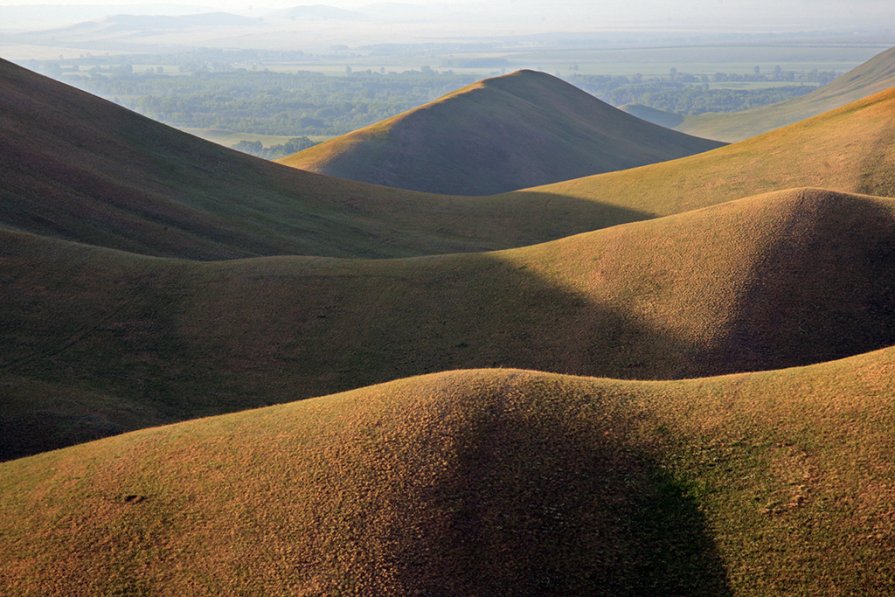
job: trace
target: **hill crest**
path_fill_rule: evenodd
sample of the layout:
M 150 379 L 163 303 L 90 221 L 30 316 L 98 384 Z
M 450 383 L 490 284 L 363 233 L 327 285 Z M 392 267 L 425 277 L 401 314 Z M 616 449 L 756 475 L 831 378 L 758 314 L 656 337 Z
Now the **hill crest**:
M 19 453 L 36 438 L 67 444 L 90 428 L 100 436 L 133 427 L 137 410 L 146 421 L 176 420 L 332 392 L 427 372 L 461 368 L 512 367 L 576 374 L 643 379 L 669 379 L 806 364 L 862 352 L 895 342 L 895 298 L 888 284 L 895 274 L 892 255 L 895 235 L 895 200 L 809 189 L 795 189 L 731 202 L 693 212 L 591 232 L 539 245 L 497 252 L 383 260 L 338 259 L 282 256 L 219 262 L 196 262 L 151 258 L 9 232 L 0 232 L 6 250 L 0 328 L 8 330 L 0 347 L 0 368 L 14 377 L 5 388 L 15 405 L 0 426 L 23 431 L 0 437 L 0 454 Z M 84 400 L 98 404 L 93 420 L 76 424 Z M 34 399 L 36 384 L 55 389 L 52 401 Z
M 824 86 L 806 95 L 779 103 L 734 113 L 708 113 L 684 118 L 675 128 L 686 133 L 735 142 L 833 110 L 850 103 L 878 93 L 895 86 L 895 48 L 890 48 Z
M 889 349 L 836 362 L 790 370 L 674 382 L 623 382 L 513 370 L 458 371 L 411 378 L 308 401 L 150 429 L 0 465 L 0 591 L 16 594 L 49 594 L 75 587 L 89 593 L 250 593 L 503 594 L 525 586 L 553 594 L 688 594 L 696 587 L 713 595 L 799 593 L 884 593 L 895 570 L 891 541 L 891 430 L 895 420 L 895 353 Z
M 522 70 L 503 76 L 476 82 L 424 105 L 279 160 L 282 164 L 338 177 L 427 192 L 472 195 L 493 194 L 586 175 L 667 160 L 720 147 L 720 143 L 677 134 L 632 117 L 552 75 L 530 70 Z

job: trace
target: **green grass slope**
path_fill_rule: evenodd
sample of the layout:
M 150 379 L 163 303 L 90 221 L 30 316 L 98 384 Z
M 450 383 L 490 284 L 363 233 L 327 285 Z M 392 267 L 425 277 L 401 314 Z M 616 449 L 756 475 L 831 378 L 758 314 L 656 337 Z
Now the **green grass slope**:
M 537 594 L 886 595 L 895 581 L 893 428 L 895 423 L 895 350 L 799 369 L 676 382 L 622 382 L 511 370 L 461 371 L 408 379 L 333 396 L 143 431 L 0 464 L 0 593 L 21 595 L 90 594 L 502 594 L 523 590 Z
M 829 111 L 895 86 L 895 47 L 882 53 L 810 94 L 775 104 L 734 113 L 708 113 L 685 118 L 679 124 L 673 125 L 676 129 L 690 134 L 728 141 L 737 141 L 807 118 Z
M 618 170 L 676 158 L 717 148 L 722 144 L 685 135 L 639 120 L 548 74 L 531 71 L 519 71 L 509 75 L 481 81 L 415 109 L 279 160 L 287 165 L 332 176 L 421 191 L 465 195 L 487 195 L 614 170 Z
M 540 245 L 500 252 L 392 260 L 349 260 L 285 257 L 207 263 L 150 258 L 13 233 L 1 233 L 5 250 L 0 276 L 0 369 L 15 389 L 29 381 L 102 397 L 95 431 L 134 428 L 133 408 L 143 409 L 149 423 L 178 420 L 328 393 L 417 374 L 458 368 L 513 367 L 626 378 L 678 378 L 813 363 L 895 344 L 895 201 L 809 189 L 788 191 L 737 201 L 695 212 L 593 232 Z M 19 438 L 15 421 L 46 418 L 45 449 L 81 440 L 84 431 L 65 439 L 72 422 L 68 397 L 37 404 L 22 398 L 0 414 L 5 429 L 0 452 L 8 458 L 34 450 L 32 438 Z
M 212 259 L 278 254 L 385 257 L 494 249 L 533 243 L 644 217 L 626 210 L 560 198 L 520 197 L 512 201 L 427 196 L 323 177 L 260 160 L 187 135 L 90 95 L 0 60 L 0 225 L 29 232 L 152 255 Z

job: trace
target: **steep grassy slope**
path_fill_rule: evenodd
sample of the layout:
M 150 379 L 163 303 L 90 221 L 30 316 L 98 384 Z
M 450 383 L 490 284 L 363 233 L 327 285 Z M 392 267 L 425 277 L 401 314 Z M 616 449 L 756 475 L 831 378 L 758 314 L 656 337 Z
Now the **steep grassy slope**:
M 506 366 L 626 378 L 675 378 L 812 363 L 895 344 L 895 201 L 803 189 L 728 203 L 701 211 L 589 233 L 541 245 L 495 253 L 375 261 L 287 257 L 206 263 L 153 259 L 11 233 L 2 234 L 5 251 L 0 289 L 0 366 L 16 388 L 27 380 L 120 399 L 121 414 L 102 401 L 94 432 L 133 427 L 132 405 L 137 404 L 155 420 L 175 420 L 306 397 L 411 375 L 456 368 Z M 53 401 L 36 405 L 20 399 L 21 410 L 6 410 L 4 424 L 33 419 L 35 410 L 52 413 L 45 423 L 60 438 L 77 418 L 67 411 L 54 413 Z M 1 451 L 6 457 L 27 452 L 15 430 L 4 436 Z M 80 436 L 43 447 L 77 442 L 84 432 Z
M 815 186 L 841 191 L 895 197 L 895 88 L 853 103 L 834 111 L 707 153 L 635 169 L 582 178 L 527 190 L 526 194 L 594 201 L 656 215 L 680 213 L 747 196 L 792 187 Z
M 895 579 L 893 429 L 895 425 L 895 351 L 889 350 L 802 369 L 677 382 L 620 382 L 509 370 L 454 372 L 404 380 L 335 396 L 138 432 L 0 465 L 0 591 L 12 594 L 122 593 L 215 594 L 497 594 L 524 589 L 543 594 L 888 594 Z
M 548 74 L 531 71 L 519 71 L 509 75 L 481 81 L 415 109 L 279 160 L 283 164 L 332 176 L 421 191 L 467 195 L 485 195 L 672 159 L 716 148 L 722 144 L 677 133 L 631 117 L 579 89 Z
M 493 249 L 538 242 L 643 217 L 625 210 L 561 198 L 521 197 L 513 201 L 432 197 L 322 177 L 256 159 L 192 137 L 4 61 L 0 63 L 0 226 L 141 253 L 206 259 L 281 254 L 382 257 Z
M 895 47 L 876 56 L 869 61 L 841 76 L 829 84 L 809 94 L 780 103 L 734 113 L 709 113 L 683 119 L 675 128 L 691 134 L 728 141 L 737 141 L 807 118 L 829 111 L 895 86 Z M 641 117 L 649 115 L 636 114 Z

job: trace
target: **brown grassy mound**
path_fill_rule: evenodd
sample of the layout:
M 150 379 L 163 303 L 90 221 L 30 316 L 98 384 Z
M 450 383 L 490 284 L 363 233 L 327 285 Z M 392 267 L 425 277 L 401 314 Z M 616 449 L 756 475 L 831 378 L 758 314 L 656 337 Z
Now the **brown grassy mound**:
M 507 370 L 455 372 L 405 380 L 320 399 L 142 431 L 0 465 L 0 592 L 15 594 L 126 593 L 205 594 L 489 594 L 515 592 L 546 594 L 886 594 L 895 580 L 893 429 L 895 422 L 895 351 L 887 351 L 802 369 L 679 382 L 619 382 Z
M 528 70 L 478 82 L 418 108 L 279 160 L 286 165 L 338 177 L 420 191 L 466 195 L 486 195 L 677 158 L 717 148 L 723 144 L 678 133 L 635 118 L 550 75 Z
M 174 420 L 290 400 L 445 369 L 504 366 L 627 378 L 675 378 L 812 363 L 866 351 L 895 343 L 894 201 L 807 189 L 760 196 L 686 214 L 594 232 L 541 245 L 495 253 L 377 261 L 287 257 L 208 263 L 155 259 L 10 233 L 3 236 L 7 251 L 2 270 L 0 366 L 10 375 L 121 399 L 121 405 L 140 404 L 154 421 Z M 7 421 L 32 420 L 35 410 L 54 412 L 51 399 L 38 406 L 21 399 L 22 411 L 6 411 Z M 101 407 L 103 419 L 125 428 L 133 425 L 132 415 Z M 63 434 L 71 420 L 65 411 L 45 421 Z M 6 455 L 21 454 L 19 437 L 4 435 Z

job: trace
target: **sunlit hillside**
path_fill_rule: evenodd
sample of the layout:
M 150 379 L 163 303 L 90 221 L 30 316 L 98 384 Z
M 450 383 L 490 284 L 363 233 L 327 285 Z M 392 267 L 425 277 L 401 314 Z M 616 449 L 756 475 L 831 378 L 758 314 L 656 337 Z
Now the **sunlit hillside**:
M 293 404 L 147 430 L 0 465 L 0 589 L 15 594 L 67 593 L 74 586 L 87 593 L 255 593 L 278 594 L 361 593 L 503 593 L 525 588 L 555 594 L 608 592 L 614 594 L 885 594 L 894 576 L 892 501 L 893 352 L 889 350 L 803 369 L 680 382 L 621 382 L 508 370 L 443 373 Z

